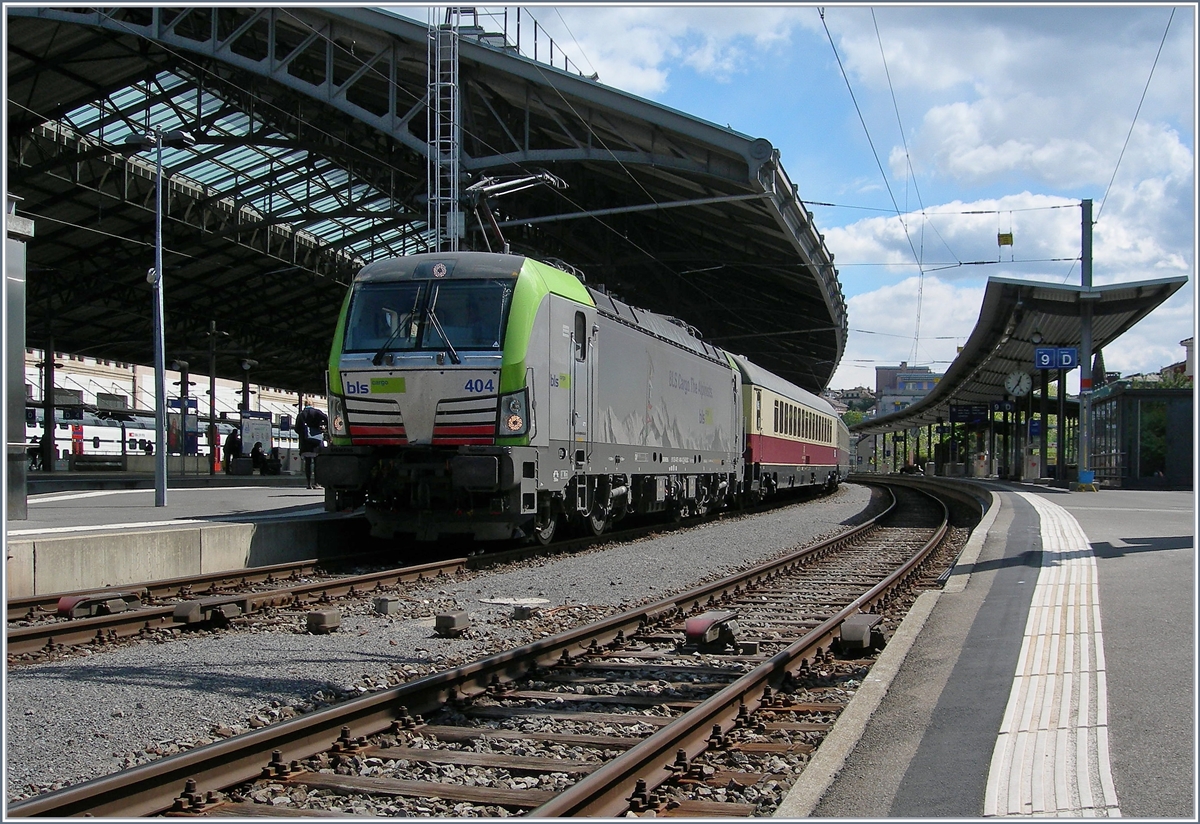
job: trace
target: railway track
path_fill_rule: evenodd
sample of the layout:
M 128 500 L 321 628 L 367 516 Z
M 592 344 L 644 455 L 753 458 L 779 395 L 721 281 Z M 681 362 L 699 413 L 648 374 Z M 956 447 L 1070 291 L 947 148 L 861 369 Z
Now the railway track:
M 354 798 L 385 798 L 384 813 L 415 815 L 499 815 L 521 813 L 542 817 L 637 814 L 703 817 L 760 814 L 778 800 L 836 717 L 870 658 L 838 660 L 833 649 L 867 655 L 880 641 L 879 630 L 900 617 L 889 613 L 916 580 L 948 530 L 944 504 L 906 502 L 842 536 L 679 596 L 311 714 L 17 804 L 10 815 L 150 815 L 167 811 L 192 815 L 336 815 L 354 811 Z
M 226 626 L 232 621 L 275 607 L 316 610 L 340 598 L 390 593 L 406 583 L 420 582 L 534 557 L 574 552 L 616 540 L 627 540 L 691 526 L 701 519 L 677 523 L 652 523 L 633 526 L 598 537 L 583 537 L 560 541 L 545 547 L 533 545 L 439 560 L 425 564 L 390 567 L 356 575 L 339 574 L 331 570 L 331 563 L 344 570 L 358 564 L 379 566 L 379 552 L 326 560 L 311 559 L 276 565 L 198 575 L 105 588 L 12 598 L 7 601 L 7 655 L 9 665 L 35 662 L 73 647 L 101 648 L 134 638 L 160 636 L 165 632 L 216 625 Z M 711 517 L 736 517 L 794 503 L 794 499 L 785 498 L 778 502 Z

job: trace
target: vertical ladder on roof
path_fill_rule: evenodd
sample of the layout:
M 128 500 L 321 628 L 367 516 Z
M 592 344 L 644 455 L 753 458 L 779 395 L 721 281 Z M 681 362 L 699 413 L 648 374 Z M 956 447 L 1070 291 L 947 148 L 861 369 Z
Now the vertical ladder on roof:
M 430 9 L 428 40 L 428 105 L 427 140 L 429 149 L 428 162 L 428 224 L 431 251 L 458 251 L 460 240 L 465 233 L 465 222 L 459 201 L 461 136 L 459 71 L 459 45 L 460 27 L 464 18 L 469 17 L 477 24 L 475 8 L 446 8 L 445 21 L 440 24 L 436 21 L 437 9 Z

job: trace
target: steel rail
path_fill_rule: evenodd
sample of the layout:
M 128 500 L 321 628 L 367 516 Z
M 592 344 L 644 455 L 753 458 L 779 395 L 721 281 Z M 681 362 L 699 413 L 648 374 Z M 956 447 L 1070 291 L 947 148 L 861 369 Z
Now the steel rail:
M 781 682 L 822 647 L 829 644 L 843 621 L 880 600 L 891 590 L 905 582 L 918 566 L 945 538 L 949 525 L 949 514 L 945 503 L 935 498 L 943 508 L 942 522 L 931 538 L 907 562 L 850 604 L 759 666 L 623 754 L 587 776 L 553 799 L 530 812 L 530 817 L 555 818 L 574 816 L 617 817 L 629 808 L 628 800 L 640 779 L 645 781 L 649 793 L 671 778 L 671 772 L 664 768 L 672 763 L 679 749 L 685 751 L 689 762 L 710 747 L 710 738 L 719 730 L 722 735 L 736 726 L 739 715 L 746 710 L 753 714 L 761 704 L 764 686 L 779 687 Z
M 632 540 L 646 535 L 686 528 L 689 522 L 675 524 L 654 524 L 639 526 L 600 536 L 569 539 L 546 546 L 521 547 L 355 576 L 299 585 L 256 594 L 218 593 L 204 597 L 207 612 L 212 612 L 222 604 L 236 604 L 243 615 L 270 606 L 280 606 L 317 591 L 330 598 L 349 594 L 356 586 L 386 586 L 391 575 L 406 571 L 429 571 L 442 566 L 475 570 L 537 557 L 581 551 L 614 540 Z M 134 637 L 146 632 L 173 626 L 174 606 L 139 608 L 109 615 L 40 624 L 10 629 L 7 633 L 7 652 L 12 655 L 35 654 L 48 648 L 101 644 Z M 18 598 L 8 601 L 10 621 L 19 620 L 22 616 L 13 617 L 14 606 L 26 609 L 57 603 L 61 597 L 124 592 L 149 592 L 153 598 L 176 595 L 188 588 L 221 582 L 236 586 L 243 583 L 269 581 L 278 573 L 293 573 L 324 563 L 317 559 L 270 566 L 167 579 L 121 587 L 101 588 Z M 340 562 L 371 556 L 359 555 L 333 559 Z M 397 578 L 401 581 L 419 580 L 421 576 Z M 753 512 L 772 508 L 763 506 L 747 510 Z
M 676 596 L 467 664 L 302 716 L 17 803 L 7 809 L 10 817 L 51 816 L 147 816 L 169 810 L 186 789 L 201 796 L 259 778 L 269 771 L 268 760 L 282 771 L 289 763 L 327 750 L 347 732 L 352 739 L 386 732 L 403 713 L 426 714 L 446 704 L 483 693 L 495 682 L 506 683 L 522 677 L 532 669 L 586 654 L 591 645 L 603 645 L 683 609 L 730 592 L 750 580 L 792 567 L 811 558 L 819 557 L 868 532 L 896 507 L 895 500 L 884 511 L 853 529 L 808 548 Z
M 231 587 L 297 575 L 312 574 L 329 561 L 318 559 L 307 559 L 298 561 L 259 567 L 254 567 L 122 585 L 113 585 L 84 589 L 9 598 L 6 604 L 6 615 L 9 622 L 29 617 L 38 610 L 55 610 L 59 600 L 66 597 L 125 592 L 135 593 L 144 598 L 183 597 L 187 592 L 198 588 Z M 344 559 L 338 558 L 339 564 Z
M 347 564 L 379 558 L 380 552 L 363 553 L 301 560 L 272 565 L 229 570 L 163 579 L 9 598 L 6 602 L 6 617 L 8 622 L 36 619 L 37 610 L 54 611 L 60 598 L 111 593 L 134 593 L 147 600 L 194 595 L 216 587 L 227 588 L 317 572 L 323 566 Z M 701 519 L 690 519 L 676 523 L 654 523 L 625 528 L 598 536 L 567 538 L 546 546 L 531 545 L 475 554 L 463 559 L 456 559 L 472 570 L 553 554 L 571 553 L 614 540 L 631 540 L 647 535 L 684 529 L 710 519 L 756 513 L 795 503 L 793 498 L 748 506 L 741 510 L 723 510 Z
M 225 604 L 236 605 L 243 616 L 265 608 L 299 603 L 303 598 L 316 596 L 318 600 L 333 599 L 365 590 L 382 588 L 405 582 L 416 581 L 463 571 L 469 566 L 466 557 L 308 583 L 256 593 L 233 593 L 199 599 L 210 613 Z M 139 608 L 104 616 L 48 623 L 8 630 L 6 638 L 8 654 L 28 654 L 59 645 L 70 646 L 136 636 L 144 631 L 175 626 L 173 618 L 177 605 L 160 607 Z

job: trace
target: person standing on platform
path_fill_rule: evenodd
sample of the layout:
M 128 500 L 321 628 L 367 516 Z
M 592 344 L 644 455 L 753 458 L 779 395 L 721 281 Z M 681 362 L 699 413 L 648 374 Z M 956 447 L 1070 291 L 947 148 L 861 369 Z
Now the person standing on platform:
M 307 488 L 312 489 L 317 486 L 314 482 L 313 471 L 316 454 L 323 445 L 323 434 L 326 430 L 328 425 L 328 419 L 325 413 L 310 405 L 306 405 L 296 418 L 295 429 L 299 437 L 300 445 L 300 454 L 303 459 Z
M 226 474 L 230 474 L 232 470 L 232 460 L 242 455 L 242 445 L 240 435 L 236 429 L 230 433 L 223 444 L 224 462 L 224 469 Z

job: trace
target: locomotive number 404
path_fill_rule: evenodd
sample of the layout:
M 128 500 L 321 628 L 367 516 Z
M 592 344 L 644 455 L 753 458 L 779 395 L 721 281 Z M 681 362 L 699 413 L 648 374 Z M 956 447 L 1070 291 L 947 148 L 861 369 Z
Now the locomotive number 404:
M 464 386 L 465 391 L 471 393 L 480 393 L 484 392 L 491 393 L 495 391 L 493 380 L 473 379 L 475 380 L 467 380 Z

